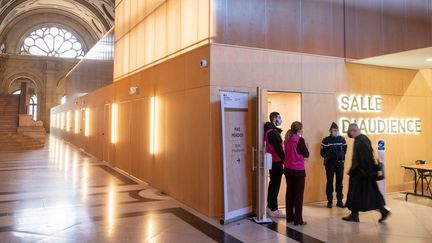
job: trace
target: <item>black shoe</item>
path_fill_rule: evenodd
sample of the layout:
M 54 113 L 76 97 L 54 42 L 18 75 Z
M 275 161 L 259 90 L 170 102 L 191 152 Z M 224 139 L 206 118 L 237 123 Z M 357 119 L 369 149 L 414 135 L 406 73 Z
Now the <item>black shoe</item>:
M 333 203 L 332 202 L 328 202 L 327 204 L 327 208 L 332 208 L 333 207 Z
M 300 226 L 298 225 L 302 226 L 307 225 L 307 222 L 304 221 L 300 223 L 294 223 L 295 226 Z
M 342 220 L 352 222 L 360 222 L 359 219 L 359 217 L 351 214 L 350 215 L 342 218 Z
M 390 211 L 386 209 L 385 210 L 385 211 L 381 213 L 382 216 L 380 217 L 382 218 L 377 221 L 380 223 L 386 220 L 390 214 Z
M 343 202 L 342 201 L 338 201 L 336 205 L 337 207 L 341 208 L 345 208 L 345 206 Z

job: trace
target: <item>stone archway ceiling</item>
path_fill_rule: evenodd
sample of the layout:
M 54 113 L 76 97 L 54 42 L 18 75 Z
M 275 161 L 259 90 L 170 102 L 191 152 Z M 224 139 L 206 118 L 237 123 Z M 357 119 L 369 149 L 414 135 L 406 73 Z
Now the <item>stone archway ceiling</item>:
M 101 37 L 114 25 L 114 0 L 0 0 L 0 34 L 2 33 L 6 26 L 14 20 L 18 16 L 29 13 L 33 10 L 43 9 L 47 11 L 50 9 L 62 10 L 70 13 L 85 21 L 90 26 L 94 28 L 94 33 Z

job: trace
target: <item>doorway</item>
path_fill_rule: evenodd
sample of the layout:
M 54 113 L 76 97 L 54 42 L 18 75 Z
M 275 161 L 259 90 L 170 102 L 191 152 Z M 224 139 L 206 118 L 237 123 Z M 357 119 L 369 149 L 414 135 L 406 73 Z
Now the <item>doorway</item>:
M 284 141 L 286 132 L 290 129 L 292 122 L 297 121 L 301 122 L 302 118 L 301 110 L 301 93 L 286 92 L 278 91 L 267 91 L 267 113 L 263 115 L 268 119 L 270 112 L 279 112 L 283 121 L 282 125 L 280 127 L 283 131 L 281 135 Z M 283 207 L 285 205 L 285 201 L 286 183 L 285 178 L 283 175 L 279 193 L 278 198 L 278 205 Z M 266 178 L 269 178 L 268 174 Z
M 256 194 L 255 206 L 257 217 L 256 222 L 266 222 L 267 195 L 269 171 L 268 172 L 265 160 L 264 137 L 264 124 L 269 121 L 269 114 L 275 111 L 279 112 L 283 121 L 281 128 L 283 131 L 281 135 L 283 139 L 290 126 L 293 121 L 302 121 L 302 106 L 302 97 L 301 93 L 286 91 L 268 90 L 257 87 L 257 104 L 256 117 L 257 121 L 256 132 L 256 140 L 254 154 L 256 154 L 256 161 L 253 162 L 256 164 L 255 179 L 256 183 L 255 188 L 255 196 Z M 278 203 L 279 207 L 284 207 L 285 203 L 286 182 L 283 176 L 278 197 Z

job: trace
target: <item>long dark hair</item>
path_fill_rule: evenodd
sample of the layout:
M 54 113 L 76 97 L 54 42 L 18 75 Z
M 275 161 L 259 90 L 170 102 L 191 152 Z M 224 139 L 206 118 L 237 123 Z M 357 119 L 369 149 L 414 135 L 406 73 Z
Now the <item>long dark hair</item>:
M 291 127 L 287 132 L 285 136 L 285 141 L 287 141 L 295 134 L 301 130 L 302 130 L 303 126 L 301 122 L 297 121 L 296 121 L 291 124 Z

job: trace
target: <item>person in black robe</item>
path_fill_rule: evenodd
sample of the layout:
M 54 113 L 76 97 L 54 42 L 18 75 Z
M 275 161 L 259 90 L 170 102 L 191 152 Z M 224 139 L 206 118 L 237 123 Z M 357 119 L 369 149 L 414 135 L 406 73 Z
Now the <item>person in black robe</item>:
M 364 212 L 372 210 L 380 210 L 381 214 L 381 218 L 378 222 L 383 222 L 391 212 L 385 208 L 385 202 L 383 196 L 379 190 L 376 180 L 376 169 L 372 145 L 368 137 L 362 134 L 357 124 L 350 124 L 348 131 L 348 137 L 355 139 L 353 148 L 352 161 L 352 165 L 348 173 L 349 177 L 349 186 L 346 204 L 345 205 L 352 213 L 348 216 L 341 219 L 346 221 L 359 222 L 359 212 Z

